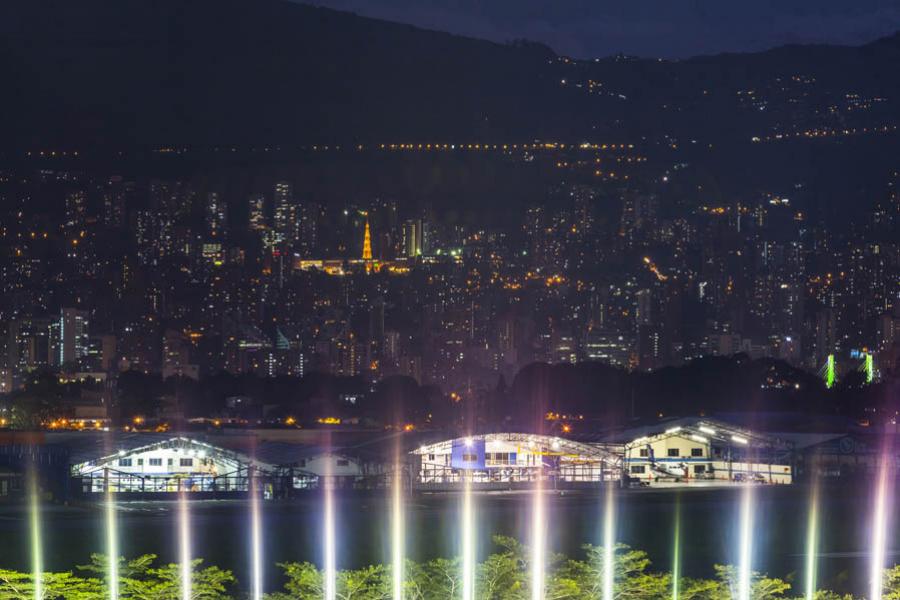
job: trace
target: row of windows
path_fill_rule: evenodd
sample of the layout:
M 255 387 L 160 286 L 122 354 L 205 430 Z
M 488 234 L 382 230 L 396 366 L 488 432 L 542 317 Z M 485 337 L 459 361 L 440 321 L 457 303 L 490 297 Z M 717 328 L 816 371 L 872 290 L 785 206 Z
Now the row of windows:
M 493 465 L 509 465 L 516 464 L 516 454 L 507 452 L 496 452 L 490 453 L 486 453 L 486 463 Z
M 647 472 L 645 465 L 632 465 L 629 471 L 633 474 L 643 474 Z M 694 474 L 702 474 L 706 473 L 706 465 L 694 465 L 693 470 Z
M 118 466 L 123 467 L 130 467 L 134 466 L 134 459 L 130 458 L 120 458 L 118 461 Z M 179 458 L 179 466 L 184 467 L 193 467 L 193 458 Z M 162 458 L 148 458 L 148 465 L 152 467 L 157 467 L 162 466 Z M 144 458 L 136 458 L 136 466 L 144 466 Z M 174 458 L 167 458 L 167 466 L 171 467 L 174 463 Z M 201 459 L 201 464 L 207 464 L 207 459 Z
M 667 457 L 681 457 L 680 449 L 676 448 L 668 448 L 667 451 Z M 703 457 L 703 448 L 691 448 L 691 457 Z M 639 457 L 649 457 L 650 452 L 648 448 L 640 448 L 639 451 Z
M 135 465 L 133 458 L 120 458 L 118 461 L 118 466 L 123 467 L 131 467 Z M 184 467 L 191 467 L 194 465 L 193 458 L 185 458 L 183 457 L 179 459 L 179 466 Z M 148 461 L 149 466 L 156 467 L 162 466 L 162 458 L 149 458 Z M 349 460 L 338 458 L 335 464 L 339 467 L 345 467 L 349 466 Z M 144 466 L 144 458 L 136 458 L 136 466 Z M 307 466 L 307 459 L 301 459 L 298 464 L 302 468 Z M 172 467 L 174 464 L 174 458 L 167 458 L 167 466 Z M 200 464 L 205 465 L 211 463 L 211 459 L 200 459 Z
M 349 466 L 349 460 L 345 459 L 337 458 L 335 464 L 339 467 L 345 467 Z M 298 467 L 303 468 L 307 467 L 308 462 L 307 459 L 300 459 L 298 462 Z

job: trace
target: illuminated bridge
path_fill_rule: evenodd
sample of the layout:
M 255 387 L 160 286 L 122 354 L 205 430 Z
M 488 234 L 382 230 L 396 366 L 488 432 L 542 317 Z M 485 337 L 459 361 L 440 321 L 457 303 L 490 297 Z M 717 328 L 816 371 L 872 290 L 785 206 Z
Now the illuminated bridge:
M 456 488 L 464 474 L 468 473 L 476 487 L 484 489 L 507 489 L 525 486 L 539 478 L 547 482 L 549 487 L 565 488 L 590 487 L 606 481 L 619 481 L 622 476 L 622 455 L 603 446 L 582 443 L 558 437 L 521 433 L 494 433 L 447 440 L 423 446 L 410 453 L 414 487 L 422 489 Z

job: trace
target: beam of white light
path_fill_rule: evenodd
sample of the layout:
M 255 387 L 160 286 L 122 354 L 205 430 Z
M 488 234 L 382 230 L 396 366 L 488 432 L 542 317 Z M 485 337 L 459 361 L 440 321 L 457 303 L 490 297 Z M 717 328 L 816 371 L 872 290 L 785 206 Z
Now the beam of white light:
M 333 482 L 328 471 L 324 478 L 324 502 L 325 506 L 324 541 L 324 600 L 335 600 L 336 596 L 336 547 L 334 513 Z
M 262 590 L 262 541 L 261 518 L 261 509 L 259 496 L 261 491 L 258 487 L 258 481 L 257 476 L 255 472 L 249 480 L 250 488 L 252 563 L 252 589 L 251 600 L 261 600 L 263 595 Z
M 119 595 L 119 553 L 116 508 L 111 482 L 109 476 L 108 468 L 105 473 L 106 495 L 105 526 L 106 526 L 106 546 L 108 561 L 107 570 L 108 568 L 107 578 L 109 589 L 109 600 L 117 600 Z
M 805 576 L 806 600 L 813 600 L 816 592 L 818 539 L 818 485 L 814 485 L 811 492 L 807 534 L 807 553 L 805 569 Z
M 738 600 L 750 600 L 751 592 L 753 511 L 753 486 L 745 483 L 742 493 L 740 516 L 740 542 L 738 572 Z
M 614 488 L 612 482 L 608 482 L 604 513 L 604 558 L 603 589 L 602 600 L 614 600 L 615 556 L 615 503 Z
M 31 549 L 31 557 L 34 586 L 34 600 L 43 600 L 44 593 L 43 586 L 43 557 L 41 523 L 37 474 L 32 471 L 29 476 L 30 515 Z
M 187 491 L 182 487 L 179 496 L 178 524 L 179 530 L 179 550 L 181 585 L 181 600 L 191 600 L 192 592 L 191 535 L 189 501 L 187 497 Z
M 883 592 L 883 573 L 885 558 L 885 551 L 888 506 L 889 502 L 888 477 L 890 456 L 884 451 L 881 458 L 876 486 L 875 507 L 872 525 L 872 541 L 870 575 L 870 591 L 869 600 L 881 600 Z
M 404 568 L 404 528 L 403 505 L 403 471 L 399 459 L 395 464 L 393 483 L 392 514 L 392 578 L 393 600 L 403 600 Z
M 545 583 L 545 526 L 543 489 L 540 470 L 538 472 L 533 494 L 532 533 L 531 584 L 531 600 L 543 600 Z
M 470 475 L 464 471 L 464 486 L 462 530 L 462 600 L 475 600 L 475 550 L 474 511 Z
M 681 561 L 681 542 L 680 538 L 681 524 L 681 519 L 680 496 L 676 498 L 676 507 L 673 541 L 672 589 L 672 600 L 678 600 L 680 593 Z

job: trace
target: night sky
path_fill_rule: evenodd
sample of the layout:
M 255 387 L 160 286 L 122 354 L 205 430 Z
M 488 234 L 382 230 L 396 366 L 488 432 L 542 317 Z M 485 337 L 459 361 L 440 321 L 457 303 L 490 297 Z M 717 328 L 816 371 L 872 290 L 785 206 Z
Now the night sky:
M 650 57 L 680 58 L 703 54 L 762 50 L 789 43 L 831 43 L 857 45 L 900 31 L 900 0 L 590 0 L 312 0 L 313 3 L 372 17 L 503 42 L 519 38 L 525 38 L 545 43 L 561 54 L 587 58 L 620 53 Z

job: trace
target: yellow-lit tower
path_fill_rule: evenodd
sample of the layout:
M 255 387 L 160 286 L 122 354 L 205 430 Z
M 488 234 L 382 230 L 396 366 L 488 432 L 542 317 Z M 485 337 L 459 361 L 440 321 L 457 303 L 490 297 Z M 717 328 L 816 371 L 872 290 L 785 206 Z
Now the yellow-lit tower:
M 362 259 L 366 261 L 371 261 L 373 258 L 372 254 L 371 241 L 370 228 L 369 223 L 367 218 L 365 225 L 364 236 Z

